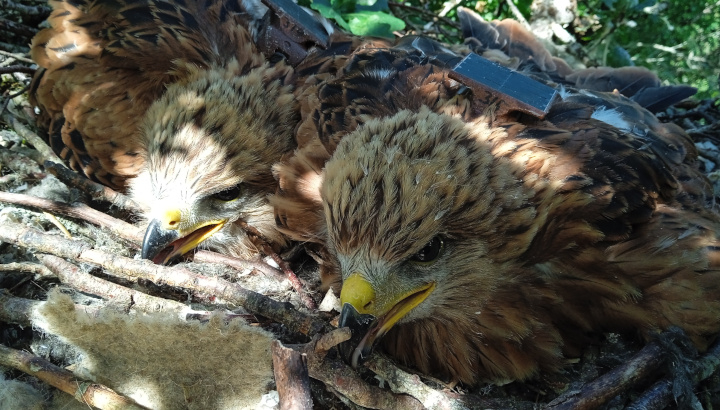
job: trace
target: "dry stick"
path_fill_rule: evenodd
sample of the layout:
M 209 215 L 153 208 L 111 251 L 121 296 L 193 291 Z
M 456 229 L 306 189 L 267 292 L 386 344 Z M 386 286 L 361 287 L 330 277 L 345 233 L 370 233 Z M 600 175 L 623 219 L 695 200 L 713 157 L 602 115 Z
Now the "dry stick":
M 288 279 L 295 290 L 298 294 L 305 305 L 308 309 L 312 310 L 316 309 L 316 305 L 312 298 L 305 291 L 302 284 L 287 263 L 278 255 L 274 251 L 265 237 L 255 228 L 241 221 L 241 225 L 246 232 L 256 237 L 264 253 L 269 256 L 276 262 Z
M 45 170 L 40 167 L 44 160 L 40 152 L 33 148 L 29 147 L 25 147 L 16 145 L 9 150 L 11 154 L 14 154 L 14 161 L 22 161 L 26 163 L 31 161 L 35 166 L 31 168 L 39 170 L 36 172 L 39 174 L 38 179 L 45 176 L 47 174 Z M 16 168 L 11 170 L 17 172 Z M 13 159 L 13 156 L 9 157 Z
M 53 274 L 46 268 L 42 265 L 28 262 L 29 263 L 12 263 L 0 265 L 0 272 L 15 272 L 30 273 L 42 276 L 53 276 Z M 28 281 L 33 280 L 32 276 L 27 275 L 15 283 L 12 287 L 7 289 L 7 290 L 11 292 L 23 285 Z
M 73 396 L 80 402 L 102 409 L 120 409 L 135 410 L 146 409 L 127 397 L 121 396 L 105 386 L 95 383 L 80 380 L 71 372 L 54 365 L 46 360 L 28 353 L 13 349 L 0 344 L 0 364 L 14 368 L 33 376 Z
M 44 266 L 40 264 L 28 262 L 21 262 L 19 263 L 14 263 L 0 264 L 0 272 L 15 272 L 30 273 L 39 275 L 44 276 L 53 276 L 52 272 Z
M 51 10 L 47 5 L 43 5 L 31 6 L 16 2 L 8 0 L 0 0 L 0 8 L 7 10 L 14 10 L 19 12 L 23 17 L 28 16 L 46 16 L 50 14 Z
M 328 329 L 328 325 L 323 321 L 298 311 L 288 303 L 282 303 L 255 292 L 248 290 L 237 284 L 215 277 L 209 277 L 195 273 L 185 268 L 160 266 L 146 260 L 136 260 L 93 249 L 89 244 L 43 233 L 35 229 L 14 223 L 6 223 L 0 234 L 0 240 L 28 248 L 33 248 L 42 253 L 47 253 L 80 262 L 96 264 L 117 275 L 131 280 L 139 278 L 149 280 L 157 284 L 178 287 L 193 291 L 197 294 L 210 295 L 241 306 L 248 310 L 283 324 L 290 330 L 312 336 Z
M 449 392 L 436 390 L 426 385 L 421 381 L 419 376 L 408 373 L 398 368 L 389 360 L 382 355 L 374 354 L 364 365 L 374 372 L 389 384 L 393 392 L 407 394 L 419 400 L 425 408 L 435 410 L 449 410 L 473 408 L 512 408 L 517 410 L 535 408 L 534 403 L 514 400 L 510 401 L 499 399 L 484 399 L 468 395 L 459 395 Z
M 665 359 L 665 355 L 660 345 L 653 341 L 648 344 L 623 365 L 615 368 L 609 372 L 591 382 L 586 384 L 578 391 L 567 392 L 549 403 L 546 409 L 558 410 L 573 409 L 589 409 L 596 408 L 616 396 L 621 392 L 652 373 L 661 366 Z
M 306 355 L 309 376 L 322 382 L 330 389 L 360 406 L 375 409 L 424 409 L 423 405 L 416 399 L 404 394 L 396 394 L 378 387 L 370 385 L 363 380 L 359 374 L 339 359 L 328 357 L 325 350 L 317 348 L 317 344 L 312 342 L 298 347 Z
M 673 404 L 672 380 L 662 379 L 648 389 L 629 406 L 626 408 L 629 410 L 638 410 L 642 409 L 649 410 L 658 410 L 663 409 Z M 693 376 L 693 386 L 709 377 L 720 367 L 720 342 L 716 342 L 702 357 L 693 362 L 695 372 L 690 372 Z
M 21 175 L 17 174 L 10 174 L 0 177 L 0 185 L 13 183 L 18 180 L 21 179 Z
M 305 409 L 309 410 L 313 408 L 310 387 L 310 382 L 307 367 L 303 355 L 299 352 L 290 348 L 284 347 L 280 341 L 276 340 L 272 342 L 273 367 L 274 375 L 280 402 L 280 410 Z
M 16 59 L 16 60 L 31 64 L 35 64 L 35 63 L 32 59 L 22 56 L 24 55 L 3 50 L 0 50 L 0 55 L 4 55 Z
M 329 389 L 333 390 L 338 394 L 349 399 L 354 403 L 364 407 L 380 409 L 388 408 L 419 409 L 424 408 L 417 400 L 407 395 L 398 395 L 368 384 L 352 369 L 340 360 L 327 358 L 326 354 L 330 349 L 351 338 L 351 332 L 349 328 L 340 328 L 331 331 L 319 337 L 315 338 L 312 342 L 295 347 L 305 356 L 310 376 L 325 383 Z
M 0 29 L 28 38 L 32 38 L 39 30 L 30 26 L 5 19 L 0 18 Z
M 247 269 L 253 269 L 279 280 L 285 279 L 285 275 L 270 265 L 260 261 L 250 261 L 224 255 L 215 252 L 207 251 L 197 251 L 193 256 L 193 261 L 203 263 L 215 263 L 229 266 L 240 271 Z
M 25 139 L 39 151 L 46 160 L 60 163 L 62 161 L 42 139 L 36 134 L 23 125 L 15 116 L 6 111 L 7 112 L 2 113 L 2 119 L 12 128 L 23 138 Z
M 120 305 L 124 311 L 133 308 L 149 313 L 158 312 L 172 312 L 183 314 L 191 312 L 191 308 L 182 303 L 171 300 L 145 294 L 94 276 L 84 272 L 76 266 L 67 262 L 63 259 L 52 255 L 38 254 L 37 258 L 48 268 L 64 283 L 83 292 L 99 296 L 115 305 Z
M 4 112 L 12 100 L 13 99 L 25 93 L 29 90 L 30 86 L 29 85 L 24 87 L 23 88 L 23 89 L 14 93 L 10 93 L 8 89 L 3 95 L 2 100 L 2 104 L 0 104 L 0 113 Z
M 41 210 L 83 220 L 107 229 L 117 236 L 130 242 L 130 244 L 139 249 L 143 236 L 143 230 L 131 224 L 96 210 L 82 203 L 76 203 L 70 204 L 22 194 L 17 194 L 0 191 L 0 202 L 31 207 Z M 255 269 L 270 276 L 285 278 L 278 270 L 266 263 L 257 261 L 247 261 L 208 251 L 198 251 L 194 256 L 194 260 L 198 262 L 215 263 L 221 263 L 240 270 L 250 268 Z
M 127 196 L 108 187 L 90 180 L 71 170 L 59 163 L 46 160 L 43 164 L 47 171 L 69 186 L 75 187 L 90 195 L 91 199 L 105 201 L 117 207 L 133 212 L 138 213 L 142 212 L 142 207 Z
M 531 32 L 532 32 L 532 28 L 530 26 L 528 22 L 518 8 L 514 3 L 512 0 L 506 0 L 506 2 L 514 16 L 516 20 L 518 20 L 525 28 Z
M 35 163 L 33 159 L 28 157 L 24 152 L 13 151 L 4 148 L 0 148 L 0 161 L 3 165 L 16 173 L 20 171 L 24 174 L 21 176 L 29 175 L 35 178 L 40 179 L 46 175 L 39 165 Z
M 35 310 L 45 302 L 36 301 L 34 300 L 14 297 L 7 291 L 3 289 L 0 289 L 0 322 L 14 323 L 24 326 L 32 326 L 31 318 Z
M 136 246 L 142 242 L 143 234 L 142 230 L 133 225 L 96 210 L 82 203 L 77 202 L 72 204 L 65 203 L 27 195 L 11 193 L 0 191 L 0 202 L 8 203 L 36 208 L 40 210 L 80 219 L 87 221 L 110 230 L 113 234 L 129 241 Z
M 323 353 L 328 351 L 332 348 L 350 339 L 352 335 L 351 331 L 347 326 L 342 328 L 335 329 L 321 336 L 317 341 L 314 348 L 317 353 Z
M 43 306 L 46 302 L 12 296 L 9 292 L 0 289 L 0 321 L 8 323 L 13 323 L 25 326 L 32 326 L 36 311 Z M 99 311 L 98 307 L 83 305 L 75 305 L 75 311 L 91 314 L 95 314 Z

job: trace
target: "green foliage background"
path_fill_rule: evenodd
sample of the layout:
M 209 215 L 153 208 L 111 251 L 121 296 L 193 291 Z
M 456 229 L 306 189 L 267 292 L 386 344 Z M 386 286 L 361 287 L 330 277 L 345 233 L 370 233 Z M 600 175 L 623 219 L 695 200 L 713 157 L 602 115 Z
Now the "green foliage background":
M 581 18 L 596 18 L 599 27 L 577 37 L 586 44 L 586 48 L 596 52 L 591 54 L 601 64 L 615 66 L 632 64 L 645 66 L 657 72 L 660 77 L 673 83 L 681 83 L 693 85 L 699 89 L 698 98 L 720 97 L 718 86 L 720 71 L 720 0 L 680 0 L 652 1 L 626 0 L 594 0 L 586 2 L 578 2 Z
M 581 58 L 588 66 L 607 65 L 611 66 L 642 65 L 654 70 L 662 79 L 674 84 L 682 83 L 698 87 L 698 98 L 720 98 L 718 86 L 720 71 L 720 0 L 590 0 L 578 2 L 578 16 L 568 29 L 582 46 Z M 445 42 L 461 42 L 456 11 L 459 6 L 475 9 L 486 20 L 513 18 L 513 13 L 506 0 L 411 0 L 400 2 L 384 0 L 300 0 L 300 4 L 314 8 L 327 17 L 335 19 L 341 27 L 360 35 L 392 36 L 395 31 L 427 32 L 429 22 L 433 21 L 431 34 Z M 532 18 L 531 5 L 533 0 L 512 0 L 527 20 Z M 446 11 L 442 17 L 437 17 L 442 11 Z

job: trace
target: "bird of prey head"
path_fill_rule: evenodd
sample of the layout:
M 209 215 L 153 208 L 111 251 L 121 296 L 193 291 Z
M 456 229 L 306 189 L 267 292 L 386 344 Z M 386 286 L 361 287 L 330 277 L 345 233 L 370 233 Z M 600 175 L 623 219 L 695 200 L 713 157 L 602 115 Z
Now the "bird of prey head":
M 561 344 L 558 334 L 542 324 L 542 313 L 521 312 L 522 305 L 501 306 L 501 299 L 532 278 L 522 278 L 509 261 L 528 248 L 528 238 L 535 229 L 538 211 L 528 203 L 534 192 L 519 178 L 517 164 L 492 154 L 512 148 L 502 144 L 503 130 L 469 125 L 455 118 L 422 109 L 418 112 L 402 111 L 393 117 L 370 121 L 357 131 L 345 137 L 326 166 L 325 177 L 321 190 L 328 233 L 328 246 L 337 258 L 342 279 L 341 303 L 377 318 L 355 352 L 354 362 L 360 354 L 367 354 L 375 341 L 393 330 L 391 352 L 405 362 L 415 365 L 423 372 L 470 382 L 475 380 L 479 362 L 495 377 L 529 376 L 535 369 L 531 366 L 510 370 L 502 368 L 516 357 L 502 359 L 502 355 L 557 355 Z M 500 330 L 491 326 L 501 316 L 510 323 L 502 325 L 502 344 L 483 353 L 478 349 Z M 526 337 L 532 333 L 552 342 L 541 351 Z M 530 295 L 525 303 L 540 302 Z
M 274 190 L 276 185 L 271 173 L 271 165 L 294 148 L 293 128 L 297 120 L 291 87 L 283 85 L 280 78 L 289 69 L 281 63 L 274 67 L 265 65 L 245 75 L 237 75 L 237 67 L 220 67 L 208 70 L 197 70 L 184 82 L 171 85 L 161 98 L 150 107 L 141 125 L 140 139 L 146 148 L 145 168 L 129 183 L 131 196 L 147 208 L 146 218 L 149 222 L 142 249 L 142 256 L 163 263 L 202 244 L 238 257 L 249 257 L 255 248 L 240 224 L 245 223 L 255 228 L 275 245 L 284 244 L 285 240 L 276 232 L 272 207 L 267 202 L 266 196 Z

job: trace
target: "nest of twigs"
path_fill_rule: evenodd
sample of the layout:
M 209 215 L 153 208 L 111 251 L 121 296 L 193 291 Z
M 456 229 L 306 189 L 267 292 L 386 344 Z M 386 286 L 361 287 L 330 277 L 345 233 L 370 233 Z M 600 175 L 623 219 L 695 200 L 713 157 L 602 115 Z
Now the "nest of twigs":
M 345 330 L 334 330 L 337 306 L 331 295 L 317 294 L 316 264 L 306 254 L 270 255 L 264 259 L 244 261 L 201 250 L 184 261 L 168 268 L 137 259 L 144 226 L 133 225 L 136 208 L 124 195 L 90 182 L 64 167 L 34 131 L 34 112 L 24 95 L 35 68 L 27 57 L 27 45 L 50 9 L 44 5 L 29 6 L 7 2 L 0 22 L 0 55 L 2 128 L 0 132 L 0 364 L 0 408 L 68 408 L 68 400 L 103 408 L 140 408 L 127 384 L 119 383 L 142 370 L 122 366 L 88 369 L 88 360 L 96 350 L 78 348 L 89 344 L 90 334 L 82 334 L 85 322 L 97 319 L 108 327 L 99 342 L 107 341 L 107 347 L 132 343 L 155 330 L 152 342 L 126 348 L 140 355 L 160 356 L 154 345 L 167 344 L 163 351 L 180 352 L 184 341 L 209 332 L 217 332 L 200 345 L 198 355 L 182 353 L 161 360 L 141 359 L 146 367 L 181 364 L 192 374 L 192 363 L 214 367 L 193 376 L 198 383 L 179 386 L 179 390 L 158 393 L 165 408 L 196 408 L 227 407 L 231 398 L 221 387 L 239 388 L 219 377 L 234 378 L 204 354 L 226 357 L 240 338 L 252 337 L 267 345 L 264 351 L 224 360 L 233 368 L 242 369 L 247 391 L 257 392 L 242 405 L 260 408 L 592 408 L 659 408 L 681 406 L 713 408 L 720 405 L 720 381 L 715 370 L 720 362 L 720 345 L 701 355 L 694 354 L 680 331 L 668 331 L 646 346 L 614 334 L 597 335 L 597 344 L 589 347 L 580 359 L 568 364 L 566 373 L 524 383 L 515 382 L 504 386 L 488 385 L 469 390 L 414 375 L 377 355 L 355 371 L 336 356 L 333 347 L 348 337 Z M 720 192 L 720 101 L 690 99 L 658 115 L 662 120 L 679 124 L 695 139 L 707 174 Z M 259 370 L 272 368 L 274 375 L 265 375 Z M 175 381 L 172 374 L 157 377 Z

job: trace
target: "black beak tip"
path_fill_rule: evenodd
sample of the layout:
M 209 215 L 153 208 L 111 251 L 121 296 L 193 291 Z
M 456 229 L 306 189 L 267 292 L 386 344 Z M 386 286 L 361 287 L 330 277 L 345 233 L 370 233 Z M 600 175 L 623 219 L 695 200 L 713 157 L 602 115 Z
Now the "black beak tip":
M 371 326 L 377 320 L 374 316 L 367 314 L 360 314 L 350 303 L 345 303 L 342 310 L 339 321 L 339 327 L 348 327 L 351 331 L 351 338 L 337 346 L 342 359 L 356 368 L 358 362 L 358 352 L 355 351 L 363 341 L 370 330 Z M 368 356 L 372 349 L 372 345 L 363 346 L 359 358 L 361 359 Z
M 161 226 L 161 222 L 154 218 L 149 224 L 144 237 L 141 252 L 141 257 L 144 259 L 153 259 L 164 249 L 171 243 L 179 238 L 179 234 L 177 230 L 166 230 Z

